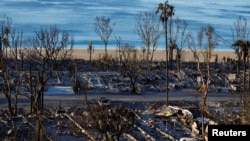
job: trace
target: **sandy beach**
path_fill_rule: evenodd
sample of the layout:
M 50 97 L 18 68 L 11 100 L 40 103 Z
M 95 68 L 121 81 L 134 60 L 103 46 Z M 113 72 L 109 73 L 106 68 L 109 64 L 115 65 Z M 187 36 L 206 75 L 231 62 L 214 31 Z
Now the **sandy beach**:
M 218 55 L 218 62 L 222 62 L 225 55 L 225 58 L 229 58 L 236 59 L 237 57 L 234 51 L 227 51 L 217 50 L 213 50 L 212 55 L 211 61 L 212 63 L 215 59 L 215 56 Z M 75 48 L 74 50 L 73 48 L 73 58 L 76 59 L 84 59 L 89 60 L 90 53 L 86 50 L 88 49 L 79 48 Z M 189 50 L 183 50 L 182 53 L 182 61 L 188 62 L 190 61 L 194 61 L 193 53 Z M 161 50 L 159 49 L 154 53 L 154 57 L 153 60 L 166 60 L 166 54 L 165 50 Z M 93 53 L 92 54 L 92 59 L 94 60 L 100 58 L 103 54 L 104 56 L 104 49 L 95 49 Z M 108 49 L 108 54 L 113 56 L 115 58 L 119 56 L 119 52 L 114 49 Z M 139 50 L 138 60 L 143 58 L 143 54 L 141 50 Z M 200 52 L 200 61 L 203 62 L 203 56 Z M 174 57 L 175 59 L 175 55 L 174 53 Z

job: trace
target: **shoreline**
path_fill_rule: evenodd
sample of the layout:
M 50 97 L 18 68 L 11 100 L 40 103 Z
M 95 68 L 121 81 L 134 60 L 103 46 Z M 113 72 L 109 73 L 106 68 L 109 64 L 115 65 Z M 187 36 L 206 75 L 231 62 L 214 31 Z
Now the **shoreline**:
M 217 54 L 218 58 L 218 62 L 223 62 L 223 60 L 224 56 L 227 61 L 227 58 L 237 59 L 237 57 L 234 51 L 226 50 L 221 50 L 215 49 L 214 51 L 213 49 L 212 55 L 211 62 L 214 62 Z M 74 59 L 82 59 L 89 60 L 89 53 L 86 48 L 73 48 L 73 52 L 72 54 Z M 159 60 L 165 61 L 166 59 L 166 53 L 164 49 L 157 49 L 154 54 L 153 60 L 156 60 L 161 61 Z M 190 50 L 183 50 L 182 53 L 182 59 L 180 59 L 184 62 L 187 62 L 194 61 L 193 54 Z M 92 54 L 92 59 L 94 60 L 99 59 L 103 54 L 104 56 L 104 49 L 96 48 L 98 49 L 94 49 L 94 51 Z M 114 58 L 118 58 L 119 56 L 118 51 L 115 50 L 117 49 L 108 49 L 107 51 L 109 55 L 110 55 Z M 138 50 L 138 59 L 142 59 L 143 58 L 143 54 L 141 50 Z M 200 62 L 204 62 L 204 60 L 202 54 L 200 54 Z M 175 54 L 174 52 L 174 60 L 175 58 L 176 52 Z

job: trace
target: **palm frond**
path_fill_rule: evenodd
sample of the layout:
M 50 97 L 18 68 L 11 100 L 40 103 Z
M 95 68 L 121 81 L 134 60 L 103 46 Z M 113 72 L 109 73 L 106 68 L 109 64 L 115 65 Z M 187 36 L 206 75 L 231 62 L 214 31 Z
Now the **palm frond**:
M 236 40 L 232 45 L 233 46 L 237 46 L 242 47 L 247 46 L 247 41 L 244 39 L 238 39 L 240 40 Z

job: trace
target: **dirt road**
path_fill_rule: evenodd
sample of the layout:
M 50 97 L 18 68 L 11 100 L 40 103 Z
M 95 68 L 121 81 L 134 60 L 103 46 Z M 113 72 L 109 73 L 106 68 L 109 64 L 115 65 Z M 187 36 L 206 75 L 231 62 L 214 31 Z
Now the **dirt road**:
M 139 95 L 133 94 L 127 92 L 121 93 L 111 93 L 107 92 L 104 90 L 90 90 L 88 91 L 87 92 L 87 99 L 89 100 L 98 99 L 102 97 L 104 97 L 112 101 L 116 101 L 133 102 L 133 101 L 138 102 L 148 102 L 161 101 L 165 101 L 167 100 L 167 96 L 166 92 L 155 92 L 151 91 L 143 92 L 143 93 Z M 85 98 L 85 94 L 58 94 L 54 95 L 52 94 L 50 95 L 45 95 L 45 103 L 70 103 L 74 104 L 79 103 L 83 103 Z M 199 102 L 201 98 L 200 94 L 196 92 L 192 89 L 184 89 L 180 90 L 173 90 L 169 91 L 169 101 L 182 101 Z M 212 102 L 223 101 L 232 101 L 239 102 L 240 100 L 240 94 L 232 93 L 209 93 L 208 96 L 207 101 L 208 103 Z M 23 97 L 19 97 L 18 102 L 18 103 L 23 104 L 28 104 L 29 102 L 28 98 Z M 6 99 L 2 96 L 4 95 L 0 95 L 0 105 L 5 105 L 6 103 Z

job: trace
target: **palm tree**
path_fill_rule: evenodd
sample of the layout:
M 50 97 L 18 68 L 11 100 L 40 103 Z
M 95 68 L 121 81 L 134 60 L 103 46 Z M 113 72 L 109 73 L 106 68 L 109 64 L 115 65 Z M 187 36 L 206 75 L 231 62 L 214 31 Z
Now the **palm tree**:
M 246 61 L 248 54 L 249 56 L 248 52 L 250 47 L 249 41 L 247 41 L 244 39 L 239 39 L 235 41 L 232 45 L 234 48 L 238 48 L 237 53 L 240 54 L 241 54 L 243 61 L 243 69 L 244 67 L 243 76 L 243 92 L 241 97 L 241 101 L 243 105 L 242 104 L 243 109 L 244 109 L 246 105 L 244 103 L 246 100 L 246 85 L 245 80 L 246 82 L 245 78 L 246 80 L 246 62 L 248 61 Z M 242 58 L 238 58 L 240 62 L 240 60 Z
M 231 46 L 234 51 L 235 49 L 235 52 L 238 58 L 237 65 L 237 76 L 239 73 L 239 69 L 241 61 L 240 61 L 242 57 L 243 54 L 242 53 L 240 46 L 236 45 L 238 44 L 241 44 L 240 41 L 241 40 L 247 39 L 247 38 L 249 34 L 249 30 L 247 26 L 247 19 L 245 17 L 241 16 L 240 15 L 234 23 L 234 25 L 231 30 L 232 30 L 232 32 L 233 42 L 236 43 L 235 46 Z M 242 43 L 244 44 L 246 43 L 243 43 L 244 41 Z
M 166 0 L 164 4 L 163 3 L 159 3 L 158 8 L 157 6 L 156 13 L 162 12 L 160 14 L 160 19 L 163 24 L 164 24 L 165 32 L 166 53 L 166 71 L 167 75 L 166 78 L 167 82 L 166 87 L 167 91 L 166 89 L 167 95 L 167 106 L 168 104 L 168 40 L 167 31 L 168 33 L 167 28 L 168 18 L 173 16 L 174 14 L 174 6 L 173 6 L 169 4 L 168 5 L 168 0 Z
M 146 48 L 144 47 L 142 47 L 143 58 L 143 62 L 145 58 L 144 57 L 145 51 L 146 53 Z
M 88 44 L 88 48 L 87 49 L 90 55 L 89 58 L 90 64 L 92 61 L 92 53 L 94 52 L 94 48 L 92 44 L 92 43 L 91 39 Z

